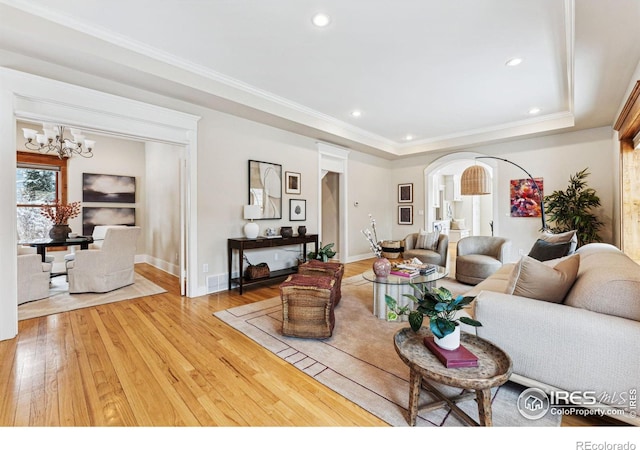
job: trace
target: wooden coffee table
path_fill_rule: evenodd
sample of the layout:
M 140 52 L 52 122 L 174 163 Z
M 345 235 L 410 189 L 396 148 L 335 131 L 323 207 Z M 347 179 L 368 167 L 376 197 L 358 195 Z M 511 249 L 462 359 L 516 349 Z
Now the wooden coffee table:
M 491 388 L 504 384 L 510 377 L 512 370 L 511 358 L 503 351 L 491 343 L 474 335 L 461 332 L 461 343 L 478 357 L 478 367 L 462 368 L 446 368 L 423 343 L 424 338 L 433 335 L 428 328 L 422 327 L 417 333 L 408 328 L 401 329 L 394 335 L 394 343 L 397 354 L 410 369 L 410 382 L 408 422 L 411 426 L 415 426 L 418 411 L 429 411 L 447 406 L 462 419 L 470 425 L 492 426 L 491 399 Z M 430 382 L 440 383 L 445 385 L 474 391 L 477 400 L 480 424 L 458 407 L 455 403 L 470 398 L 474 393 L 465 393 L 449 399 L 434 387 Z M 418 406 L 421 386 L 422 386 L 439 400 L 422 408 Z

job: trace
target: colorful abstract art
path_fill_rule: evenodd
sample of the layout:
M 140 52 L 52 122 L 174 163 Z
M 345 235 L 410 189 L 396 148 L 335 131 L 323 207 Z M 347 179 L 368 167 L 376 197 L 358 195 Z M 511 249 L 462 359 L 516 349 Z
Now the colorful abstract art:
M 543 178 L 537 178 L 533 179 L 514 179 L 510 181 L 510 217 L 541 217 L 541 203 L 544 195 L 543 182 Z M 534 180 L 537 187 L 534 184 Z

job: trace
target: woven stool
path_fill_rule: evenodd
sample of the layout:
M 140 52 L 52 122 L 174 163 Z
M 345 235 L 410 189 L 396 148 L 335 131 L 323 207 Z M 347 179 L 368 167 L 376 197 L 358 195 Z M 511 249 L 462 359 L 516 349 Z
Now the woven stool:
M 280 286 L 283 320 L 282 335 L 306 338 L 327 338 L 331 336 L 335 323 L 334 311 L 335 289 L 335 279 L 331 277 L 294 274 L 288 277 Z
M 334 306 L 337 306 L 341 298 L 341 284 L 344 272 L 344 265 L 336 262 L 325 262 L 318 260 L 310 260 L 298 265 L 298 274 L 316 276 L 328 276 L 334 278 L 336 282 L 336 293 Z

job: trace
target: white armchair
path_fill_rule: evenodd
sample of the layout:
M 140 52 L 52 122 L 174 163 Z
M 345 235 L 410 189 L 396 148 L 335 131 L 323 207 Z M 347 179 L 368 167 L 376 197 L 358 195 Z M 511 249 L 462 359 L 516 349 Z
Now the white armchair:
M 140 227 L 120 227 L 116 228 L 108 228 L 101 249 L 79 250 L 75 252 L 73 260 L 67 261 L 67 270 L 70 293 L 97 292 L 108 292 L 132 284 L 134 280 L 134 263 L 137 241 L 141 231 Z
M 93 243 L 89 244 L 89 249 L 100 249 L 102 246 L 108 229 L 113 228 L 122 228 L 127 226 L 125 225 L 95 225 L 92 233 Z
M 45 298 L 49 296 L 50 275 L 52 263 L 42 263 L 40 254 L 32 253 L 32 254 L 17 255 L 18 268 L 17 266 L 17 298 L 18 305 L 34 300 Z

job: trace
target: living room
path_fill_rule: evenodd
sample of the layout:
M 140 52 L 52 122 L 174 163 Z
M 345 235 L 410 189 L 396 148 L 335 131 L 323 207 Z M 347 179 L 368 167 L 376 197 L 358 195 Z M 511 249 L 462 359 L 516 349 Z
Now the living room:
M 640 75 L 636 57 L 630 76 L 621 81 L 616 111 L 606 124 L 598 123 L 596 127 L 567 128 L 565 132 L 550 132 L 517 138 L 410 155 L 390 155 L 381 150 L 370 151 L 367 144 L 353 145 L 342 136 L 327 139 L 326 130 L 317 131 L 317 137 L 297 133 L 276 117 L 261 123 L 249 119 L 251 113 L 244 111 L 238 116 L 217 109 L 223 101 L 208 94 L 191 102 L 146 87 L 143 77 L 127 80 L 84 72 L 78 67 L 64 67 L 63 63 L 44 60 L 15 48 L 3 51 L 3 93 L 15 87 L 7 78 L 44 76 L 54 82 L 44 82 L 40 91 L 18 93 L 79 105 L 89 110 L 96 108 L 96 104 L 81 101 L 84 93 L 97 91 L 138 102 L 187 113 L 196 117 L 195 137 L 187 157 L 189 178 L 186 187 L 190 196 L 190 209 L 186 214 L 188 243 L 189 299 L 227 290 L 227 238 L 242 237 L 245 222 L 241 212 L 248 199 L 247 163 L 252 159 L 282 165 L 282 172 L 300 173 L 301 193 L 282 196 L 282 219 L 258 220 L 262 234 L 269 227 L 306 225 L 309 233 L 319 233 L 322 165 L 318 155 L 320 142 L 348 155 L 340 214 L 345 227 L 339 237 L 340 260 L 354 262 L 372 257 L 361 230 L 369 226 L 369 214 L 376 219 L 380 239 L 402 239 L 408 234 L 431 226 L 428 175 L 444 164 L 485 155 L 508 159 L 524 167 L 536 177 L 543 177 L 545 194 L 566 187 L 569 176 L 585 168 L 590 170 L 588 182 L 603 202 L 597 213 L 605 225 L 601 233 L 602 241 L 620 245 L 621 231 L 619 145 L 613 124 Z M 493 232 L 513 242 L 510 260 L 515 261 L 533 246 L 540 226 L 540 219 L 510 217 L 509 212 L 509 181 L 525 177 L 518 168 L 496 161 L 484 160 L 493 170 Z M 95 158 L 109 158 L 109 165 L 100 167 L 100 173 L 132 175 L 117 165 L 118 153 L 107 136 L 123 129 L 107 122 L 91 124 L 98 142 Z M 5 104 L 2 108 L 2 134 L 16 136 L 15 142 L 2 144 L 2 153 L 10 161 L 21 142 L 20 126 L 15 119 L 16 111 Z M 413 184 L 412 224 L 398 224 L 397 185 Z M 257 262 L 267 262 L 272 270 L 296 264 L 299 253 L 282 250 L 256 253 Z M 146 239 L 142 249 L 145 261 L 174 270 L 175 244 L 171 243 L 171 252 L 164 247 L 153 254 Z M 12 339 L 17 331 L 14 308 L 6 307 L 3 300 L 1 338 Z M 7 214 L 2 223 L 2 250 L 8 252 L 15 248 L 13 214 Z M 303 223 L 290 220 L 289 203 L 291 199 L 306 199 L 306 219 Z M 2 167 L 3 192 L 13 192 L 13 167 Z M 70 181 L 70 201 L 79 200 L 81 175 L 83 168 Z M 7 16 L 22 19 L 27 14 L 4 5 Z M 15 209 L 14 198 L 4 198 L 1 206 L 6 212 Z M 1 276 L 5 285 L 11 285 L 15 271 L 9 270 Z M 46 89 L 65 86 L 65 94 L 47 93 Z M 162 193 L 158 189 L 151 204 L 162 205 Z M 179 217 L 164 208 L 163 212 L 175 223 Z M 141 136 L 127 130 L 126 138 L 137 140 Z M 161 217 L 155 216 L 154 228 L 162 228 Z M 148 198 L 155 187 L 144 187 Z M 150 143 L 153 132 L 141 138 Z M 69 116 L 52 117 L 63 122 Z M 34 113 L 36 121 L 45 115 Z M 165 139 L 174 145 L 178 139 Z M 112 101 L 105 95 L 103 103 Z M 43 19 L 33 19 L 38 24 Z

